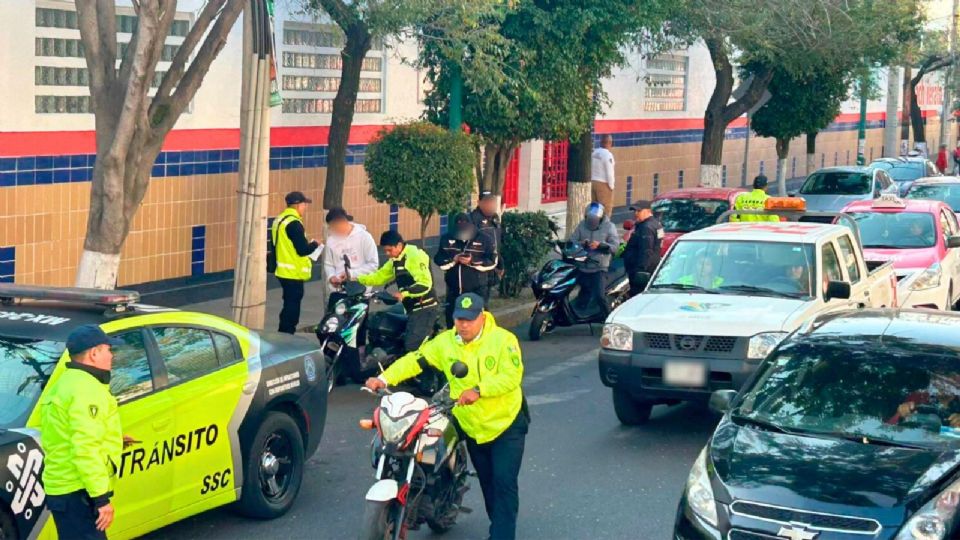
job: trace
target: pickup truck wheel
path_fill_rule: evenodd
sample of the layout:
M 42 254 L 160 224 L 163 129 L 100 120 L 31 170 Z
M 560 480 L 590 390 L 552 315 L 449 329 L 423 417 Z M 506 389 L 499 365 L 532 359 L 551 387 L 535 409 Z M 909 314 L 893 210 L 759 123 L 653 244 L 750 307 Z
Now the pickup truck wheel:
M 240 512 L 246 516 L 261 519 L 271 519 L 281 516 L 289 510 L 296 498 L 300 488 L 304 471 L 304 445 L 300 429 L 291 417 L 281 412 L 273 411 L 266 416 L 259 428 L 248 453 L 239 508 Z
M 622 389 L 613 388 L 613 397 L 614 409 L 617 417 L 622 424 L 630 426 L 642 425 L 648 422 L 651 414 L 653 404 L 637 400 L 628 392 Z

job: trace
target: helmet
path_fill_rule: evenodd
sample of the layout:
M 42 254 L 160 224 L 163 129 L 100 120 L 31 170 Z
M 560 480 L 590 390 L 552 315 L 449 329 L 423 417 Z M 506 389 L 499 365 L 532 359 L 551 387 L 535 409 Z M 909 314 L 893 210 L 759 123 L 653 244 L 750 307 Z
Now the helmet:
M 601 203 L 597 202 L 591 202 L 587 207 L 585 211 L 585 217 L 589 218 L 590 217 L 602 218 L 604 214 L 604 207 Z

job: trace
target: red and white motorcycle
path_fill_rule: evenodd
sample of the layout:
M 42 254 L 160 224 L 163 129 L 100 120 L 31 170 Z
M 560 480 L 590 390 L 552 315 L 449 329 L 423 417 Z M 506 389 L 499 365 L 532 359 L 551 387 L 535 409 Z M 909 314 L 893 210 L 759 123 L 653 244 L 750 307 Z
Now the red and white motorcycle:
M 367 491 L 364 515 L 358 538 L 362 540 L 398 540 L 406 538 L 407 530 L 416 530 L 425 522 L 435 533 L 444 533 L 454 526 L 459 513 L 470 511 L 460 506 L 465 492 L 469 489 L 469 475 L 466 442 L 461 439 L 451 417 L 451 411 L 456 404 L 450 397 L 448 383 L 428 401 L 406 392 L 391 393 L 385 389 L 375 393 L 381 398 L 372 418 L 359 421 L 362 428 L 377 430 L 372 442 L 372 463 L 376 470 L 376 483 Z M 469 369 L 461 362 L 456 362 L 451 369 L 454 377 L 465 377 Z

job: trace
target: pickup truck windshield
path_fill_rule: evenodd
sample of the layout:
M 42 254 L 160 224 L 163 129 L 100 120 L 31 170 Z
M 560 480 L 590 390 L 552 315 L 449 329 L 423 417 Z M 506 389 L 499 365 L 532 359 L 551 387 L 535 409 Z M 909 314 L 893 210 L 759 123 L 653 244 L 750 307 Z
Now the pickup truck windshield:
M 758 425 L 772 425 L 781 430 L 854 440 L 867 443 L 946 447 L 960 449 L 960 369 L 956 361 L 956 351 L 946 348 L 909 354 L 902 345 L 895 350 L 827 344 L 787 345 L 764 363 L 754 383 L 741 391 L 743 399 L 731 415 L 734 419 L 743 418 Z
M 936 230 L 933 215 L 927 213 L 911 212 L 868 212 L 864 213 L 851 213 L 859 228 L 863 248 L 884 249 L 913 249 L 933 247 L 936 243 Z
M 65 344 L 60 342 L 0 336 L 0 428 L 5 429 L 23 427 L 49 377 L 57 363 L 65 348 Z
M 855 172 L 833 171 L 815 173 L 808 177 L 799 191 L 801 194 L 816 195 L 859 195 L 871 193 L 872 175 Z
M 915 184 L 906 195 L 906 198 L 913 199 L 925 199 L 942 201 L 949 205 L 954 212 L 960 212 L 960 184 L 915 185 Z
M 729 210 L 729 201 L 722 199 L 697 199 L 673 198 L 657 200 L 652 205 L 652 210 L 667 232 L 679 232 L 684 233 L 699 230 L 715 224 L 720 215 Z
M 770 296 L 799 298 L 811 296 L 811 277 L 814 273 L 814 246 L 810 244 L 771 242 L 728 241 L 702 241 L 680 240 L 654 278 L 650 288 L 651 293 L 660 290 L 694 290 L 702 292 L 754 296 Z

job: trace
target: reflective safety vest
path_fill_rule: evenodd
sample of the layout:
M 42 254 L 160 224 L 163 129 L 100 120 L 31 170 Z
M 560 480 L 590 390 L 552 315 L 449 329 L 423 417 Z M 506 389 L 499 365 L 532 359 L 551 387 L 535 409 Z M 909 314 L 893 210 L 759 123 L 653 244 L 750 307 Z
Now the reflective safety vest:
M 277 261 L 277 266 L 275 274 L 278 278 L 282 278 L 294 280 L 308 281 L 312 275 L 312 266 L 311 261 L 308 257 L 298 255 L 293 243 L 286 233 L 286 225 L 293 221 L 302 223 L 301 217 L 295 209 L 287 208 L 275 218 L 271 232 Z
M 686 275 L 678 278 L 678 283 L 682 285 L 699 285 L 697 282 L 699 276 L 690 275 Z M 724 281 L 724 277 L 716 276 L 711 280 L 710 288 L 717 288 L 723 285 Z
M 762 189 L 755 189 L 750 192 L 742 193 L 736 197 L 734 204 L 734 210 L 764 210 L 766 201 L 770 196 Z M 756 215 L 748 215 L 732 214 L 729 221 L 780 221 L 779 217 L 775 215 L 766 216 Z

